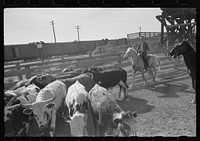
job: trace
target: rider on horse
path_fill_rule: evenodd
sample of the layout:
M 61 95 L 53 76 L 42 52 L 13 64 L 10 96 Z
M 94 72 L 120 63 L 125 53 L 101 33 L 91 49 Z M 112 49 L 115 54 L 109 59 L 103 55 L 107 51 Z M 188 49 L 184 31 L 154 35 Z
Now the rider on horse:
M 144 68 L 147 72 L 148 70 L 148 58 L 147 53 L 149 50 L 149 46 L 147 42 L 143 41 L 143 37 L 140 37 L 140 41 L 137 51 L 140 55 L 141 59 L 142 58 L 144 62 Z

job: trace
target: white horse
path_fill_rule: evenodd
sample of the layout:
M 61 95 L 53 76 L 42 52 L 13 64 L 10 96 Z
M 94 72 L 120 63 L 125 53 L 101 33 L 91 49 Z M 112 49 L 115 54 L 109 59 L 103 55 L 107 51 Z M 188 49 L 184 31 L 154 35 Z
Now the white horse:
M 128 59 L 128 57 L 132 64 L 133 81 L 133 85 L 131 85 L 132 88 L 135 84 L 135 75 L 137 71 L 141 72 L 143 78 L 145 82 L 145 86 L 147 82 L 144 76 L 145 71 L 144 70 L 144 63 L 142 59 L 139 55 L 134 48 L 129 47 L 123 57 L 123 59 Z M 152 54 L 148 54 L 148 60 L 149 72 L 153 79 L 153 82 L 156 82 L 155 78 L 157 71 L 156 66 L 157 68 L 157 64 L 159 64 L 159 66 L 158 70 L 160 70 L 160 66 L 161 66 L 160 60 L 158 56 Z

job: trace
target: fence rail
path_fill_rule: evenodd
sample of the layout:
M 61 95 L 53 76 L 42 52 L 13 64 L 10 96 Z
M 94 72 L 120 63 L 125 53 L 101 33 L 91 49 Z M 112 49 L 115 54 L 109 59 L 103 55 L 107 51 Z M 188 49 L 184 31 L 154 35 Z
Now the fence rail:
M 73 59 L 65 58 L 57 60 L 53 60 L 48 62 L 41 63 L 43 62 L 22 63 L 17 63 L 16 65 L 12 66 L 4 66 L 4 76 L 5 78 L 8 77 L 18 76 L 19 80 L 21 80 L 23 79 L 22 75 L 25 75 L 27 79 L 28 78 L 29 78 L 34 75 L 35 75 L 32 71 L 36 68 L 45 69 L 49 69 L 50 71 L 50 73 L 54 74 L 63 71 L 61 70 L 67 67 L 72 66 L 74 66 L 76 68 L 80 68 L 95 64 L 96 65 L 108 64 L 109 63 L 110 65 L 106 67 L 103 68 L 105 69 L 109 69 L 117 66 L 118 67 L 125 67 L 130 66 L 130 63 L 128 62 L 123 61 L 122 58 L 123 54 L 108 54 L 108 55 L 88 56 L 90 57 L 77 58 Z M 181 63 L 180 58 L 176 59 L 172 59 L 171 57 L 166 55 L 166 56 L 159 57 L 162 62 L 162 65 L 166 65 L 173 64 L 173 65 L 175 69 L 181 65 Z M 170 48 L 160 48 L 162 49 L 153 50 L 149 53 L 156 54 L 169 52 Z M 8 89 L 17 83 L 18 82 L 11 82 L 13 83 L 8 83 L 4 84 L 4 88 Z M 52 66 L 53 67 L 59 68 L 59 69 L 51 71 Z

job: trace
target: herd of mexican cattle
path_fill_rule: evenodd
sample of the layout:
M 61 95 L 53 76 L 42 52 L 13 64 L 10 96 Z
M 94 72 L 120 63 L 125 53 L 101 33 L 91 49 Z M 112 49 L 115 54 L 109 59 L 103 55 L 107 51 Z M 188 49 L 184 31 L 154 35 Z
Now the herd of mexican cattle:
M 117 85 L 120 87 L 119 97 L 122 89 L 124 93 L 124 99 L 128 99 L 127 94 L 128 85 L 126 84 L 127 76 L 126 71 L 121 68 L 117 68 L 112 70 L 105 70 L 95 67 L 89 67 L 88 69 L 84 69 L 80 74 L 69 78 L 62 79 L 58 79 L 54 76 L 49 74 L 39 74 L 27 80 L 20 81 L 13 87 L 11 89 L 4 92 L 4 126 L 5 124 L 4 134 L 6 137 L 13 136 L 35 136 L 35 134 L 43 136 L 54 136 L 55 134 L 56 126 L 59 126 L 59 121 L 68 122 L 70 126 L 71 136 L 88 136 L 87 126 L 88 112 L 90 111 L 93 121 L 95 136 L 132 136 L 136 135 L 136 121 L 137 113 L 134 111 L 124 111 L 120 108 L 115 99 L 107 90 Z
M 33 136 L 37 135 L 46 136 L 54 136 L 55 134 L 56 127 L 59 126 L 59 121 L 68 122 L 70 126 L 71 136 L 88 136 L 88 114 L 90 111 L 92 118 L 95 132 L 95 136 L 133 136 L 137 135 L 137 125 L 136 123 L 137 111 L 123 111 L 117 103 L 114 97 L 109 93 L 108 89 L 118 85 L 120 89 L 118 97 L 120 97 L 122 89 L 123 91 L 125 100 L 129 99 L 127 92 L 128 88 L 127 81 L 127 72 L 121 68 L 117 68 L 110 70 L 103 70 L 100 68 L 93 66 L 83 70 L 79 73 L 74 73 L 66 78 L 61 79 L 49 74 L 39 74 L 27 80 L 20 81 L 14 86 L 11 89 L 4 92 L 4 134 L 6 137 L 13 136 Z M 192 77 L 192 86 L 196 92 L 196 53 L 186 40 L 182 42 L 170 51 L 170 55 L 174 58 L 182 54 L 187 67 L 190 71 L 189 75 Z M 193 102 L 196 103 L 196 97 Z

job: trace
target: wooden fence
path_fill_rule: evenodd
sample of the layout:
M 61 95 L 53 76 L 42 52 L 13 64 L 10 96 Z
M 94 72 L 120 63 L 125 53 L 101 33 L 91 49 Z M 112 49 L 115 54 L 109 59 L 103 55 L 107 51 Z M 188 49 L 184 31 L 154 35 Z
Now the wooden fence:
M 90 56 L 86 56 L 81 58 L 64 58 L 64 57 L 53 60 L 46 62 L 39 61 L 35 62 L 23 63 L 17 63 L 13 65 L 4 66 L 4 78 L 9 77 L 18 76 L 18 79 L 21 80 L 23 79 L 22 75 L 23 75 L 27 78 L 29 78 L 35 74 L 33 70 L 36 69 L 49 69 L 49 73 L 53 74 L 61 72 L 64 68 L 71 66 L 75 68 L 80 68 L 87 67 L 87 66 L 95 64 L 95 65 L 110 64 L 109 66 L 103 68 L 105 69 L 109 69 L 116 66 L 123 67 L 130 66 L 130 63 L 126 62 L 122 60 L 123 54 L 114 54 L 91 56 L 91 54 L 88 55 Z M 160 49 L 153 50 L 149 53 L 156 54 L 165 53 L 165 56 L 160 57 L 161 62 L 162 60 L 162 65 L 166 65 L 173 64 L 175 69 L 181 65 L 181 63 L 180 58 L 176 59 L 172 59 L 171 57 L 166 54 L 166 52 L 168 53 L 171 48 L 158 48 Z M 4 89 L 8 89 L 15 85 L 18 82 L 10 82 L 12 83 L 8 83 L 4 84 Z M 56 70 L 51 70 L 52 67 L 56 68 L 60 68 Z

